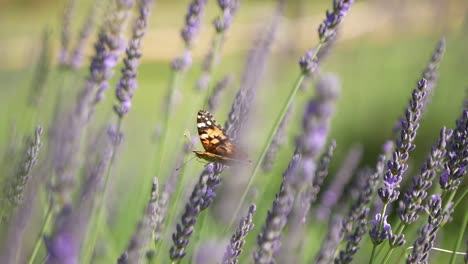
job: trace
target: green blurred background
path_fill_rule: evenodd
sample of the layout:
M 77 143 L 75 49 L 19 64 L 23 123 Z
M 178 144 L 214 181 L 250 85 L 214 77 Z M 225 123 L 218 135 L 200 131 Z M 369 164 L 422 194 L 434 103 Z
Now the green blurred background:
M 340 78 L 342 87 L 332 125 L 331 137 L 336 139 L 339 145 L 332 171 L 336 169 L 347 150 L 354 143 L 362 143 L 365 148 L 363 164 L 373 165 L 380 147 L 385 140 L 395 138 L 391 131 L 406 106 L 411 92 L 430 58 L 438 40 L 445 35 L 447 43 L 446 53 L 440 68 L 440 78 L 430 104 L 423 118 L 416 142 L 417 147 L 410 164 L 413 175 L 417 171 L 425 155 L 435 141 L 442 126 L 452 127 L 459 114 L 468 83 L 468 3 L 464 0 L 377 1 L 357 1 L 346 18 L 335 47 L 322 66 L 322 72 L 332 72 Z M 144 180 L 156 175 L 163 182 L 171 171 L 177 151 L 168 152 L 163 163 L 165 172 L 155 175 L 152 165 L 157 149 L 152 140 L 158 121 L 162 119 L 161 110 L 169 79 L 169 62 L 183 51 L 183 45 L 179 35 L 188 1 L 156 1 L 144 41 L 142 64 L 139 71 L 139 87 L 133 100 L 133 109 L 125 119 L 125 140 L 112 190 L 116 195 L 109 201 L 114 209 L 115 224 L 111 229 L 119 231 L 108 247 L 117 250 L 122 249 L 133 229 L 133 223 L 138 219 L 146 198 L 141 195 L 142 186 L 148 184 Z M 5 149 L 12 128 L 19 134 L 30 134 L 35 119 L 46 126 L 50 122 L 59 86 L 71 86 L 82 81 L 87 75 L 88 58 L 93 54 L 92 43 L 88 43 L 84 68 L 79 73 L 65 80 L 65 85 L 59 79 L 60 72 L 52 71 L 47 82 L 45 94 L 38 112 L 27 107 L 27 98 L 34 81 L 34 72 L 39 55 L 43 31 L 50 32 L 53 55 L 51 59 L 55 65 L 58 61 L 62 13 L 66 1 L 0 0 L 0 149 Z M 302 54 L 317 43 L 317 28 L 324 16 L 324 11 L 331 7 L 331 1 L 287 1 L 286 12 L 273 46 L 271 58 L 258 93 L 253 119 L 262 121 L 264 125 L 248 135 L 253 143 L 249 150 L 254 160 L 268 131 L 299 71 L 297 61 Z M 243 65 L 256 34 L 270 20 L 276 1 L 243 1 L 227 37 L 222 53 L 223 58 L 215 73 L 215 80 L 231 72 L 236 80 L 222 98 L 222 106 L 215 116 L 222 124 L 241 79 Z M 210 23 L 218 13 L 218 8 L 214 1 L 209 1 L 203 29 L 194 49 L 194 63 L 179 99 L 180 103 L 173 121 L 168 140 L 172 146 L 181 146 L 185 141 L 183 131 L 188 130 L 195 134 L 194 116 L 201 104 L 193 101 L 202 98 L 192 89 L 199 73 L 203 57 L 209 47 L 214 31 Z M 302 110 L 302 105 L 313 93 L 311 89 L 299 96 L 288 146 L 282 150 L 273 174 L 280 174 L 290 157 Z M 97 127 L 113 116 L 111 107 L 115 100 L 111 88 L 104 102 L 98 106 L 97 118 L 92 124 Z M 91 5 L 91 1 L 79 1 L 72 27 L 76 35 Z M 66 88 L 62 98 L 65 104 L 74 102 L 77 87 Z M 266 209 L 277 189 L 275 185 L 262 208 Z M 198 170 L 204 165 L 196 162 L 191 168 Z M 446 227 L 450 229 L 456 228 L 456 222 Z M 116 71 L 113 82 L 120 76 Z

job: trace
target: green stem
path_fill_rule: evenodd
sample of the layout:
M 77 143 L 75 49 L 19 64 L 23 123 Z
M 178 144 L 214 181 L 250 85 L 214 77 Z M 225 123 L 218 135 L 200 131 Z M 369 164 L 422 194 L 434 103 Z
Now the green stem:
M 456 259 L 456 252 L 458 248 L 459 248 L 463 238 L 463 236 L 465 232 L 466 227 L 468 224 L 468 210 L 465 209 L 465 211 L 462 223 L 463 223 L 461 229 L 459 233 L 458 238 L 455 243 L 453 249 L 452 247 L 452 252 L 449 264 L 454 264 Z
M 447 199 L 444 199 L 447 197 L 447 193 L 443 193 L 445 194 L 442 199 L 443 200 L 443 204 L 442 209 L 443 207 L 443 212 L 447 212 L 448 209 L 456 193 L 456 191 L 450 191 L 450 192 Z M 445 225 L 446 223 L 445 219 L 441 224 L 441 227 Z
M 92 224 L 86 233 L 86 237 L 91 236 L 90 239 L 84 241 L 88 241 L 82 263 L 91 263 L 91 259 L 98 236 L 100 230 L 100 226 L 103 221 L 104 211 L 102 207 L 105 201 L 107 194 L 109 180 L 112 174 L 114 166 L 114 162 L 117 150 L 118 145 L 114 145 L 114 142 L 113 142 L 111 155 L 110 160 L 104 180 L 104 184 L 102 192 L 99 191 L 96 204 L 93 208 L 91 216 L 91 219 L 93 219 L 94 229 Z M 116 131 L 117 135 L 120 135 L 122 119 L 118 117 Z M 93 232 L 89 233 L 89 229 L 93 229 Z
M 175 193 L 171 196 L 175 198 L 170 200 L 172 200 L 172 205 L 168 208 L 172 209 L 168 212 L 166 220 L 163 222 L 170 224 L 173 222 L 173 218 L 174 218 L 177 211 L 180 198 L 183 196 L 181 192 L 182 192 L 183 186 L 186 186 L 186 182 L 185 171 L 186 171 L 185 167 L 186 166 L 182 167 L 180 172 L 181 176 L 181 180 L 175 182 L 179 184 L 177 184 Z M 160 261 L 152 263 L 162 263 L 161 255 L 160 253 L 163 249 L 165 244 L 167 244 L 163 242 L 169 242 L 172 240 L 165 239 L 170 229 L 166 226 L 163 231 L 162 230 L 163 234 L 161 237 L 162 241 L 159 241 L 158 245 L 154 246 L 156 247 L 155 253 L 156 255 L 154 259 L 155 261 L 158 260 Z M 160 224 L 164 225 L 164 223 Z M 157 242 L 156 240 L 155 243 Z
M 171 119 L 172 113 L 172 103 L 175 91 L 179 86 L 179 82 L 182 77 L 183 72 L 177 71 L 173 72 L 173 73 L 169 89 L 170 89 L 169 96 L 167 103 L 167 112 L 165 113 L 165 117 L 163 123 L 163 131 L 160 140 L 160 145 L 159 157 L 156 158 L 157 168 L 156 174 L 161 174 L 161 167 L 164 160 L 165 154 L 166 144 L 169 128 L 169 123 Z
M 249 191 L 255 177 L 259 170 L 261 164 L 276 133 L 279 127 L 281 122 L 286 114 L 305 76 L 302 72 L 297 79 L 294 86 L 289 95 L 287 102 L 283 106 L 280 113 L 277 117 L 271 130 L 270 131 L 266 141 L 259 158 L 258 158 L 252 173 L 251 174 L 249 181 L 242 195 L 237 207 L 232 216 L 229 225 L 227 225 L 223 233 L 226 234 L 227 231 L 231 229 L 236 218 L 240 210 Z
M 377 246 L 376 244 L 373 244 L 371 255 L 369 260 L 369 264 L 372 264 L 374 262 L 374 258 Z
M 378 228 L 379 231 L 382 230 L 383 226 L 384 218 L 386 211 L 386 209 L 388 205 L 388 203 L 384 203 L 383 207 L 382 208 L 381 215 L 381 219 L 379 223 Z M 377 256 L 375 256 L 375 252 L 377 245 L 374 244 L 373 247 L 371 256 L 369 260 L 369 264 L 374 263 L 375 258 L 380 254 L 381 250 L 378 252 Z
M 404 229 L 407 226 L 404 223 L 400 222 L 400 223 L 396 230 L 398 231 L 395 233 L 397 237 L 401 235 L 403 233 Z M 395 248 L 394 246 L 393 248 L 391 244 L 390 247 L 385 256 L 384 257 L 383 264 L 387 263 L 391 255 Z M 389 243 L 390 245 L 390 240 Z
M 53 211 L 52 204 L 51 204 L 48 209 L 47 213 L 46 214 L 46 218 L 44 223 L 41 228 L 40 232 L 37 238 L 36 239 L 32 253 L 28 261 L 28 264 L 33 264 L 38 252 L 40 247 L 42 243 L 42 237 L 45 231 L 45 230 L 49 225 L 52 219 L 53 213 L 52 214 Z
M 459 198 L 455 200 L 453 207 L 454 210 L 458 205 L 465 197 L 468 193 L 468 188 L 464 188 L 464 190 L 462 194 L 458 197 Z

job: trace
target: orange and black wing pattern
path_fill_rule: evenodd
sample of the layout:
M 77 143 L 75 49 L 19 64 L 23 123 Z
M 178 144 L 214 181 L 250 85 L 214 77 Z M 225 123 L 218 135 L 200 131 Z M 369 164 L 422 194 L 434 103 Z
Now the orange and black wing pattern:
M 234 162 L 238 161 L 242 162 L 243 157 L 239 157 L 240 155 L 232 141 L 226 133 L 215 120 L 212 115 L 212 114 L 204 110 L 200 110 L 197 115 L 197 127 L 200 140 L 205 151 L 193 151 L 197 156 L 210 162 L 216 162 L 228 165 Z

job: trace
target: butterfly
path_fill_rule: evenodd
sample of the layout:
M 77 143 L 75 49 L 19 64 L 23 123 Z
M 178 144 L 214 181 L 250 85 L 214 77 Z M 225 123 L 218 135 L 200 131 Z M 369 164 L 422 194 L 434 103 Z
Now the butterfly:
M 205 160 L 209 162 L 214 162 L 221 163 L 225 165 L 231 165 L 235 163 L 251 163 L 251 160 L 246 160 L 246 156 L 233 142 L 222 127 L 216 122 L 211 113 L 204 110 L 200 110 L 197 115 L 197 125 L 199 137 L 202 145 L 206 151 L 193 151 L 197 157 Z

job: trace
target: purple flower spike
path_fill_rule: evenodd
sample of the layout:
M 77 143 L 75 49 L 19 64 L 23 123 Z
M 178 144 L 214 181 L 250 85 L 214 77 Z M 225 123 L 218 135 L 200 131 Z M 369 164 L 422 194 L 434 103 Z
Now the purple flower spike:
M 96 56 L 93 58 L 91 67 L 92 79 L 94 83 L 98 84 L 98 90 L 96 93 L 93 103 L 94 106 L 104 98 L 104 93 L 108 86 L 108 80 L 114 75 L 114 67 L 116 66 L 121 54 L 125 49 L 126 44 L 125 42 L 124 33 L 127 19 L 130 15 L 130 11 L 134 4 L 134 0 L 116 0 L 115 6 L 113 12 L 114 14 L 106 21 L 105 25 L 99 34 L 99 40 L 95 47 L 96 51 Z
M 374 245 L 378 245 L 382 243 L 384 241 L 389 238 L 392 233 L 392 230 L 390 225 L 388 224 L 387 219 L 387 215 L 385 215 L 382 220 L 382 218 L 381 213 L 377 214 L 375 220 L 371 221 L 372 223 L 372 227 L 369 233 L 370 236 Z M 380 226 L 379 226 L 381 222 L 383 223 L 381 228 Z
M 443 160 L 446 154 L 446 149 L 447 141 L 451 138 L 452 131 L 443 127 L 440 132 L 440 136 L 437 143 L 433 146 L 422 167 L 419 174 L 412 179 L 412 185 L 405 193 L 397 211 L 401 221 L 405 224 L 409 224 L 415 222 L 419 217 L 419 213 L 423 207 L 421 205 L 422 201 L 426 198 L 428 189 L 432 186 L 432 180 L 436 177 L 438 169 L 442 166 Z M 440 177 L 441 181 L 448 182 L 449 178 L 447 170 L 444 170 Z
M 295 191 L 291 184 L 291 179 L 297 171 L 296 171 L 301 159 L 301 154 L 295 154 L 290 161 L 287 169 L 283 174 L 283 181 L 279 192 L 278 192 L 270 210 L 269 211 L 261 232 L 257 238 L 257 248 L 254 253 L 253 256 L 255 264 L 261 264 L 274 263 L 274 258 L 281 246 L 281 241 L 280 241 L 283 229 L 285 227 L 288 220 L 288 216 L 293 206 L 294 201 Z
M 121 70 L 122 76 L 116 87 L 116 96 L 120 104 L 114 106 L 115 113 L 121 118 L 129 112 L 132 106 L 131 101 L 134 92 L 137 88 L 137 69 L 139 65 L 139 60 L 141 56 L 141 50 L 140 52 L 143 37 L 145 33 L 149 18 L 152 5 L 153 5 L 153 0 L 141 0 L 139 7 L 139 16 L 133 26 L 132 38 L 131 39 L 126 50 L 126 57 L 124 60 L 124 68 Z
M 191 236 L 194 231 L 194 228 L 204 202 L 208 187 L 208 181 L 210 180 L 210 176 L 215 174 L 215 167 L 214 163 L 209 163 L 205 168 L 203 172 L 200 176 L 199 180 L 193 190 L 189 200 L 185 206 L 185 210 L 181 217 L 181 221 L 176 227 L 176 232 L 172 234 L 173 245 L 170 250 L 170 256 L 171 260 L 178 260 L 183 258 L 186 254 L 186 248 L 190 241 Z
M 346 218 L 343 220 L 341 233 L 346 242 L 346 247 L 340 251 L 338 255 L 335 259 L 335 263 L 350 263 L 353 259 L 353 257 L 359 249 L 359 245 L 363 237 L 367 231 L 367 220 L 370 210 L 370 205 L 372 197 L 374 194 L 378 184 L 380 176 L 382 175 L 384 168 L 384 164 L 386 153 L 384 148 L 384 154 L 379 155 L 375 170 L 366 170 L 362 176 L 363 185 L 358 187 L 358 197 L 351 207 Z
M 427 263 L 429 256 L 429 252 L 433 247 L 436 235 L 444 218 L 449 216 L 444 212 L 443 212 L 441 196 L 437 194 L 438 195 L 432 195 L 430 199 L 427 204 L 427 209 L 429 216 L 427 223 L 423 227 L 420 231 L 418 238 L 414 241 L 413 245 L 413 249 L 412 253 L 408 256 L 406 264 L 421 263 Z
M 305 55 L 300 58 L 299 63 L 300 68 L 303 74 L 306 75 L 312 74 L 318 66 L 318 60 L 314 49 L 309 49 L 305 54 Z
M 201 20 L 204 14 L 204 10 L 206 5 L 207 0 L 195 0 L 189 4 L 188 12 L 185 17 L 185 25 L 181 32 L 181 35 L 187 47 L 191 47 L 194 41 L 200 30 L 201 24 Z
M 231 237 L 230 243 L 227 248 L 223 260 L 223 264 L 236 264 L 239 262 L 238 258 L 242 252 L 242 248 L 245 244 L 245 240 L 248 234 L 254 227 L 253 220 L 253 216 L 256 210 L 256 206 L 252 204 L 249 208 L 248 214 L 240 220 L 239 226 L 235 233 Z
M 219 33 L 226 31 L 230 27 L 233 17 L 235 14 L 238 8 L 240 0 L 219 0 L 218 3 L 219 6 L 223 12 L 223 14 L 215 19 L 214 24 L 216 31 Z
M 342 20 L 349 10 L 351 6 L 354 2 L 354 0 L 333 0 L 333 7 L 332 11 L 326 11 L 326 18 L 319 27 L 318 31 L 319 35 L 320 42 L 324 43 L 328 41 L 333 38 L 336 34 L 336 28 Z
M 468 106 L 465 105 L 465 107 L 460 118 L 456 120 L 456 127 L 450 140 L 447 145 L 447 152 L 445 158 L 447 161 L 444 165 L 444 172 L 441 174 L 439 184 L 444 191 L 455 191 L 459 186 L 464 176 L 465 176 L 468 164 Z
M 408 168 L 407 161 L 408 160 L 410 151 L 414 150 L 415 146 L 413 142 L 416 136 L 417 129 L 419 128 L 419 120 L 421 116 L 421 111 L 426 95 L 426 88 L 427 82 L 425 79 L 421 79 L 417 84 L 417 88 L 413 90 L 412 97 L 409 103 L 409 106 L 406 111 L 406 115 L 405 119 L 401 121 L 401 128 L 400 137 L 397 139 L 395 149 L 391 159 L 387 162 L 386 171 L 384 175 L 384 188 L 379 188 L 378 193 L 380 197 L 385 204 L 391 203 L 397 200 L 400 194 L 399 190 L 403 175 Z

